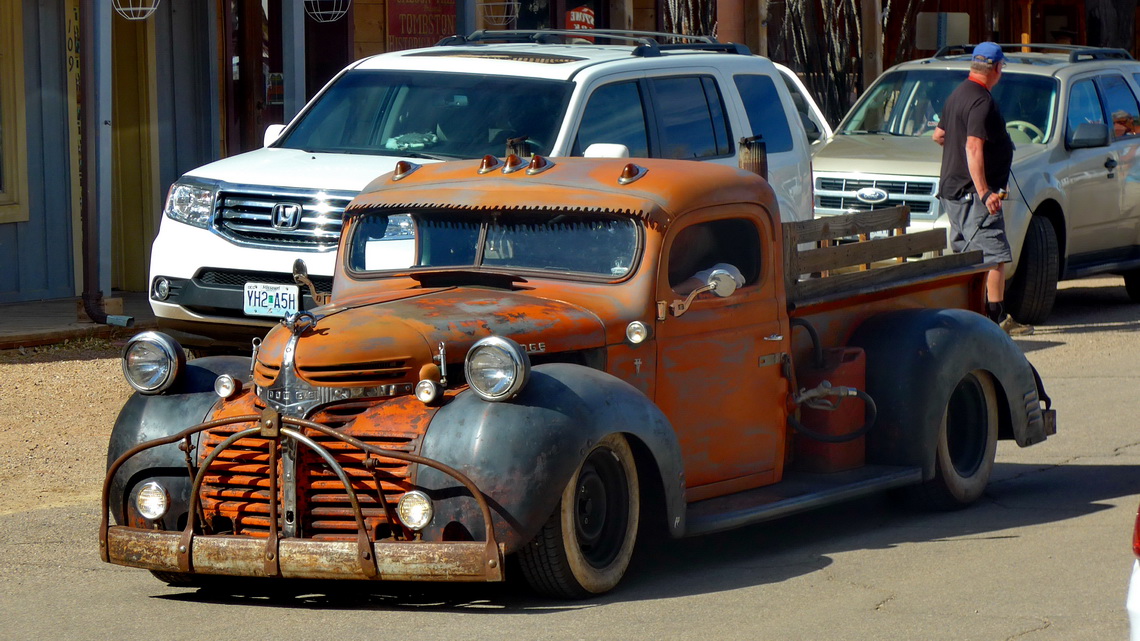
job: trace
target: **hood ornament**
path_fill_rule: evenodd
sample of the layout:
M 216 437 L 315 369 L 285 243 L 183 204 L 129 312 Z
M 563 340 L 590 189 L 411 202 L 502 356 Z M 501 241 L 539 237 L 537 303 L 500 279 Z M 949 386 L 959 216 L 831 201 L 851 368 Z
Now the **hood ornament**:
M 294 337 L 293 341 L 308 329 L 312 329 L 316 327 L 318 320 L 311 312 L 305 311 L 299 311 L 286 316 L 280 321 L 284 326 L 290 330 Z

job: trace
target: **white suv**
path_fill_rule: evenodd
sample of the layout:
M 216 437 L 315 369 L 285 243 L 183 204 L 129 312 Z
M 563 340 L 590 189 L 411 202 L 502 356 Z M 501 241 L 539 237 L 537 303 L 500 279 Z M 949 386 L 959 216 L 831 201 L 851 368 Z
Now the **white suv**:
M 1016 147 L 1009 187 L 1010 195 L 1004 205 L 1007 233 L 1014 255 L 1006 296 L 1009 313 L 1024 323 L 1042 323 L 1052 310 L 1058 281 L 1100 273 L 1123 273 L 1130 298 L 1140 302 L 1140 75 L 1140 64 L 1123 50 L 1041 45 L 1003 45 L 1007 61 L 1000 81 L 993 91 Z M 937 198 L 942 149 L 930 139 L 945 99 L 968 74 L 972 45 L 944 49 L 932 58 L 899 64 L 883 74 L 846 115 L 830 140 L 817 148 L 813 157 L 815 212 L 819 216 L 904 204 L 909 205 L 914 229 L 949 225 Z
M 507 149 L 549 156 L 606 155 L 683 158 L 736 165 L 740 139 L 760 135 L 766 146 L 769 175 L 785 217 L 812 217 L 809 140 L 831 133 L 818 109 L 794 75 L 740 46 L 700 38 L 682 44 L 659 44 L 668 34 L 590 31 L 590 37 L 621 42 L 603 45 L 581 39 L 581 32 L 490 32 L 446 39 L 440 46 L 378 55 L 354 63 L 338 75 L 286 126 L 267 129 L 264 148 L 193 169 L 171 187 L 150 265 L 150 298 L 159 326 L 194 348 L 245 347 L 283 315 L 315 305 L 307 290 L 296 286 L 291 273 L 295 259 L 304 258 L 317 290 L 328 293 L 344 207 L 376 176 L 389 172 L 403 158 L 417 163 L 505 154 Z M 409 244 L 394 243 L 393 252 Z

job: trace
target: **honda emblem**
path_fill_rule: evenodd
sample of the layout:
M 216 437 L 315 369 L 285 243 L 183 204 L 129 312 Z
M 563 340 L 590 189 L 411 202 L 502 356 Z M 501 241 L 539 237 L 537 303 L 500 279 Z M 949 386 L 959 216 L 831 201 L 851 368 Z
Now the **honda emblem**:
M 299 204 L 295 203 L 277 203 L 272 207 L 271 222 L 274 228 L 283 231 L 292 231 L 297 229 L 301 221 L 303 211 L 303 207 Z

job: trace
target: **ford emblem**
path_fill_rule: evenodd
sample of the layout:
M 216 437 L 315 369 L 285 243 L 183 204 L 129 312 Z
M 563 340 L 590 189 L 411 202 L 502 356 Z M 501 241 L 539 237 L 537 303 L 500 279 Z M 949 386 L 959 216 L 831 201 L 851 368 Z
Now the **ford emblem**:
M 857 191 L 855 195 L 858 200 L 873 205 L 885 202 L 888 198 L 888 192 L 880 188 L 872 187 L 865 187 Z

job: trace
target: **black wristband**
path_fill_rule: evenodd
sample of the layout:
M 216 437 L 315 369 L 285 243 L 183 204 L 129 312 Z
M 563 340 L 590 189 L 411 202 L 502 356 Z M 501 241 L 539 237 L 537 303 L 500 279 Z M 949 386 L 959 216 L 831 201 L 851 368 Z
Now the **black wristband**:
M 988 200 L 988 199 L 994 192 L 987 190 L 982 196 L 982 201 L 984 205 Z

